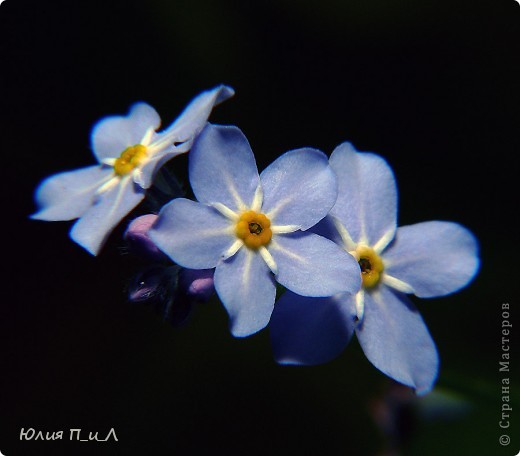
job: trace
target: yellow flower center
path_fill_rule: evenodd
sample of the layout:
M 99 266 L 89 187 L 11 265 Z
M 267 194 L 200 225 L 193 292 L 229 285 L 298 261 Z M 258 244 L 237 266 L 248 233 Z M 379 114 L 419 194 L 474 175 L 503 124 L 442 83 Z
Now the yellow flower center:
M 147 152 L 146 146 L 139 144 L 126 148 L 116 160 L 114 166 L 114 171 L 117 175 L 121 176 L 125 175 L 129 173 L 134 169 L 146 158 Z
M 256 249 L 269 243 L 272 237 L 272 232 L 270 228 L 271 222 L 264 214 L 255 212 L 250 210 L 242 213 L 236 224 L 235 231 L 238 238 L 242 239 L 246 246 L 252 249 Z
M 371 247 L 364 245 L 358 245 L 355 251 L 351 253 L 358 261 L 361 270 L 362 282 L 364 288 L 373 288 L 380 282 L 380 276 L 384 269 L 382 260 Z

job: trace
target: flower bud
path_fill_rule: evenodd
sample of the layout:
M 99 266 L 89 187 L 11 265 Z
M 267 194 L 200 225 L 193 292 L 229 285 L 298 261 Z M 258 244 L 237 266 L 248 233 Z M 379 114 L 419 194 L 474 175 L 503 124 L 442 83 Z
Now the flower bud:
M 215 290 L 213 277 L 214 275 L 214 269 L 193 270 L 191 269 L 182 269 L 179 274 L 179 285 L 186 295 L 200 301 L 207 301 L 211 296 Z
M 133 253 L 151 260 L 160 261 L 164 260 L 168 257 L 152 242 L 148 235 L 148 232 L 158 216 L 154 214 L 146 214 L 135 219 L 130 223 L 124 235 L 124 238 L 127 243 L 129 248 Z
M 167 294 L 168 290 L 167 282 L 168 284 L 167 269 L 162 266 L 152 266 L 137 274 L 130 285 L 128 291 L 128 299 L 132 302 L 143 302 L 161 299 L 163 295 Z

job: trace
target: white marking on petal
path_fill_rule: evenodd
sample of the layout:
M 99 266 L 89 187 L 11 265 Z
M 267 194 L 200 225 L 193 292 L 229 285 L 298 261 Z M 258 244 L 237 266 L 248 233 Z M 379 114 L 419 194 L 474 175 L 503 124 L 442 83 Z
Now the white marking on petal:
M 116 185 L 119 184 L 121 178 L 118 176 L 109 176 L 109 180 L 102 185 L 98 188 L 95 194 L 97 195 L 101 195 L 103 193 L 107 191 Z
M 234 230 L 234 226 L 230 226 L 225 228 L 219 229 L 209 228 L 205 230 L 198 231 L 199 235 L 202 236 L 208 237 L 215 236 L 220 236 L 224 234 L 229 235 L 233 235 L 233 237 L 235 237 Z
M 242 280 L 242 285 L 243 289 L 245 288 L 249 288 L 250 277 L 250 273 L 251 265 L 254 253 L 250 250 L 246 248 L 246 260 L 244 264 Z
M 278 271 L 277 265 L 274 259 L 268 250 L 264 245 L 259 248 L 259 252 L 261 256 L 271 271 L 272 273 L 276 275 Z
M 237 253 L 240 248 L 244 245 L 242 240 L 241 239 L 237 239 L 222 255 L 222 259 L 225 260 L 231 257 Z
M 114 166 L 116 162 L 116 158 L 103 158 L 100 163 L 108 166 L 113 167 Z
M 222 203 L 211 203 L 210 206 L 212 207 L 227 218 L 231 220 L 236 222 L 239 218 L 239 214 L 238 214 L 226 206 Z
M 358 319 L 358 323 L 359 325 L 362 321 L 364 316 L 364 291 L 360 290 L 355 296 L 356 315 Z
M 114 212 L 119 206 L 125 189 L 129 183 L 133 184 L 133 182 L 130 178 L 130 175 L 127 175 L 121 178 L 116 177 L 110 180 L 107 184 L 111 184 L 109 188 L 114 187 L 113 181 L 115 179 L 119 186 L 116 197 L 112 204 L 109 212 L 105 216 L 105 218 L 110 218 Z M 98 189 L 97 195 L 100 195 L 100 191 Z
M 361 203 L 359 206 L 359 214 L 357 215 L 358 219 L 360 222 L 360 237 L 359 235 L 358 243 L 369 245 L 369 242 L 367 234 L 366 223 L 366 215 L 365 210 L 366 208 L 362 199 L 361 194 L 356 195 L 358 199 Z
M 132 173 L 133 179 L 135 183 L 143 188 L 144 181 L 143 176 L 142 169 L 138 168 L 135 168 Z
M 360 236 L 358 244 L 370 245 L 369 244 L 368 238 L 365 233 L 364 228 Z
M 378 254 L 380 254 L 393 239 L 394 237 L 395 232 L 393 229 L 386 232 L 373 246 L 373 250 Z
M 140 144 L 144 146 L 148 146 L 150 143 L 155 131 L 154 127 L 150 127 L 146 132 L 141 141 Z
M 96 190 L 96 194 L 98 194 L 100 190 L 100 188 L 102 188 L 106 185 L 114 178 L 114 174 L 110 174 L 106 176 L 92 184 L 87 187 L 82 189 L 81 193 L 85 193 L 90 191 L 96 188 L 97 187 L 99 187 L 97 191 Z
M 172 131 L 165 134 L 159 134 L 157 140 L 148 145 L 147 147 L 149 155 L 153 155 L 160 151 L 169 146 L 174 146 L 176 141 L 176 134 L 175 130 Z
M 412 286 L 405 282 L 401 280 L 387 274 L 383 272 L 382 278 L 382 282 L 386 285 L 397 290 L 398 291 L 409 294 L 414 293 Z
M 226 228 L 221 231 L 227 234 L 233 235 L 235 238 L 236 234 L 236 228 L 234 224 L 231 224 Z
M 225 181 L 230 193 L 234 199 L 236 204 L 240 211 L 246 211 L 248 208 L 246 204 L 243 201 L 235 187 L 233 182 L 229 175 L 225 174 L 224 177 Z
M 300 229 L 300 225 L 279 225 L 275 226 L 271 226 L 271 230 L 273 234 L 285 234 L 294 232 Z
M 259 212 L 262 206 L 263 202 L 263 190 L 261 184 L 262 183 L 259 183 L 255 191 L 254 197 L 251 206 L 251 210 L 255 212 Z
M 291 251 L 287 250 L 283 248 L 273 239 L 272 238 L 270 245 L 270 247 L 278 250 L 284 254 L 300 262 L 305 264 L 307 263 L 307 259 L 298 255 L 295 253 Z
M 279 200 L 277 206 L 273 208 L 268 213 L 264 214 L 271 220 L 275 219 L 275 218 L 277 214 L 283 207 L 292 202 L 292 198 L 290 197 L 283 200 Z
M 365 218 L 363 209 L 361 209 L 361 213 L 359 217 L 361 221 L 360 226 L 360 230 L 359 243 L 367 244 L 368 246 L 368 238 L 366 233 L 366 229 Z
M 352 238 L 350 234 L 344 225 L 337 218 L 332 216 L 333 223 L 339 234 L 344 244 L 345 250 L 349 251 L 347 252 L 355 251 L 357 244 Z

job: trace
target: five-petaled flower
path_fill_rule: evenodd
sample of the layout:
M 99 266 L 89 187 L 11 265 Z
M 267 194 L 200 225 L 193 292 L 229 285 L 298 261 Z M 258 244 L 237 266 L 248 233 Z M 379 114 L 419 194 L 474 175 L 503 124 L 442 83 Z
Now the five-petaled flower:
M 99 164 L 51 176 L 41 183 L 36 193 L 36 201 L 40 209 L 32 218 L 49 221 L 57 221 L 79 219 L 74 225 L 70 233 L 72 239 L 94 255 L 98 253 L 112 230 L 144 198 L 146 189 L 150 187 L 157 171 L 166 161 L 190 149 L 194 138 L 203 128 L 213 107 L 233 95 L 233 90 L 225 85 L 201 93 L 191 101 L 177 120 L 164 131 L 157 133 L 161 122 L 158 114 L 150 105 L 141 102 L 134 104 L 127 116 L 110 116 L 99 121 L 93 129 L 91 138 L 92 148 Z
M 312 296 L 329 296 L 337 293 L 358 292 L 361 283 L 358 265 L 354 258 L 330 240 L 306 231 L 327 215 L 337 199 L 337 185 L 335 175 L 328 163 L 327 156 L 318 150 L 307 148 L 289 151 L 278 158 L 259 175 L 253 153 L 246 138 L 238 128 L 229 126 L 215 126 L 208 124 L 195 141 L 189 157 L 189 175 L 191 186 L 198 202 L 178 197 L 164 207 L 149 233 L 151 239 L 180 266 L 193 269 L 216 268 L 214 278 L 215 288 L 230 317 L 230 328 L 233 335 L 241 337 L 255 333 L 267 325 L 273 310 L 276 291 L 274 278 L 285 287 L 301 295 Z
M 438 354 L 433 341 L 420 315 L 406 295 L 411 294 L 425 298 L 447 295 L 467 285 L 475 275 L 479 266 L 477 241 L 469 231 L 454 222 L 432 221 L 397 228 L 397 190 L 391 169 L 383 159 L 372 153 L 357 153 L 350 144 L 344 143 L 336 148 L 330 159 L 330 165 L 338 177 L 338 199 L 330 214 L 320 225 L 320 233 L 326 232 L 358 261 L 363 283 L 362 289 L 355 295 L 342 294 L 320 299 L 300 296 L 288 291 L 278 301 L 271 320 L 271 337 L 276 360 L 283 364 L 317 364 L 331 360 L 344 349 L 354 332 L 367 357 L 378 369 L 399 382 L 415 388 L 418 394 L 426 393 L 432 388 L 438 372 Z

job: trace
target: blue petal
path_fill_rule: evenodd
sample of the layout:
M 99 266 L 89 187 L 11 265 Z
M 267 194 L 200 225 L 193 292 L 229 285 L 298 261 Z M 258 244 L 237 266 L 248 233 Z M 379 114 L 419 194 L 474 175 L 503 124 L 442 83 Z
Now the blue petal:
M 74 225 L 70 233 L 72 239 L 92 254 L 96 255 L 104 244 L 113 228 L 134 208 L 139 204 L 144 197 L 144 193 L 142 189 L 133 183 L 130 177 L 126 176 L 120 180 L 118 184 L 101 194 L 93 206 L 85 212 L 79 220 Z
M 391 169 L 384 159 L 374 154 L 356 152 L 352 145 L 348 143 L 343 143 L 335 149 L 330 158 L 330 165 L 337 175 L 338 185 L 338 198 L 330 214 L 337 217 L 348 231 L 354 242 L 363 242 L 374 247 L 381 238 L 387 239 L 382 248 L 390 242 L 397 227 L 397 191 L 394 177 Z
M 189 156 L 189 173 L 191 186 L 196 197 L 201 203 L 221 203 L 233 210 L 240 211 L 249 208 L 253 200 L 256 188 L 259 184 L 259 177 L 253 153 L 245 136 L 236 126 L 218 126 L 208 125 L 200 134 L 194 144 Z
M 235 337 L 243 337 L 248 336 L 264 328 L 268 323 L 273 310 L 276 291 L 273 277 L 268 267 L 258 253 L 243 247 L 233 256 L 217 265 L 214 277 L 215 288 L 230 317 L 230 330 Z
M 331 240 L 341 246 L 343 245 L 343 241 L 334 224 L 333 219 L 330 215 L 328 215 L 315 225 L 309 229 L 309 233 L 310 232 L 317 234 Z
M 162 208 L 157 221 L 148 233 L 152 241 L 176 263 L 186 268 L 197 269 L 209 269 L 215 267 L 226 250 L 234 243 L 236 239 L 231 228 L 230 222 L 214 209 L 206 205 L 182 198 L 177 198 Z
M 456 291 L 467 285 L 474 277 L 479 268 L 478 245 L 476 238 L 464 227 L 456 223 L 437 221 L 430 221 L 398 228 L 395 239 L 383 253 L 386 273 L 410 285 L 416 295 L 420 297 L 431 297 L 445 295 Z
M 276 277 L 277 281 L 292 291 L 303 296 L 318 296 L 323 297 L 345 292 L 355 293 L 360 289 L 361 281 L 359 266 L 355 259 L 333 242 L 315 234 L 307 232 L 298 232 L 289 234 L 275 236 L 267 248 L 275 260 L 278 270 Z
M 405 296 L 383 285 L 370 293 L 365 292 L 364 316 L 361 324 L 356 331 L 359 342 L 367 357 L 374 366 L 395 380 L 408 386 L 415 388 L 418 394 L 424 394 L 431 389 L 437 376 L 439 360 L 435 345 L 419 313 L 415 307 Z
M 112 116 L 106 117 L 101 120 L 94 126 L 91 136 L 91 142 L 92 150 L 100 163 L 103 159 L 112 158 L 117 158 L 127 147 L 140 144 L 148 130 L 152 129 L 155 131 L 161 125 L 161 120 L 155 109 L 143 102 L 133 104 L 127 116 Z
M 270 217 L 272 225 L 295 225 L 304 230 L 309 228 L 325 217 L 335 203 L 337 195 L 337 187 L 335 175 L 328 163 L 327 155 L 317 150 L 308 148 L 304 148 L 287 152 L 278 158 L 261 173 L 261 179 L 264 196 L 262 211 Z
M 192 146 L 194 139 L 207 123 L 207 120 L 214 106 L 234 95 L 234 91 L 229 87 L 222 85 L 210 90 L 203 92 L 191 101 L 191 102 L 173 124 L 165 130 L 154 135 L 152 143 L 156 144 L 166 140 L 164 148 L 160 149 L 146 162 L 134 181 L 144 188 L 149 188 L 157 171 L 169 160 L 178 155 L 189 151 Z M 183 142 L 175 147 L 173 143 Z
M 109 179 L 113 173 L 111 168 L 106 168 L 97 165 L 61 173 L 51 176 L 42 182 L 36 191 L 35 198 L 40 210 L 31 216 L 34 219 L 50 221 L 72 220 L 79 217 L 91 207 L 94 201 L 95 194 L 99 187 Z
M 287 290 L 276 303 L 269 326 L 275 360 L 280 364 L 313 365 L 327 362 L 335 358 L 344 350 L 351 338 L 355 327 L 355 310 L 353 296 L 346 294 L 325 298 L 315 298 L 303 297 Z
M 200 132 L 205 125 L 214 106 L 226 100 L 234 95 L 234 90 L 227 86 L 221 85 L 203 92 L 193 99 L 173 124 L 164 131 L 165 134 L 175 133 L 176 142 L 186 141 L 193 138 L 196 134 Z

